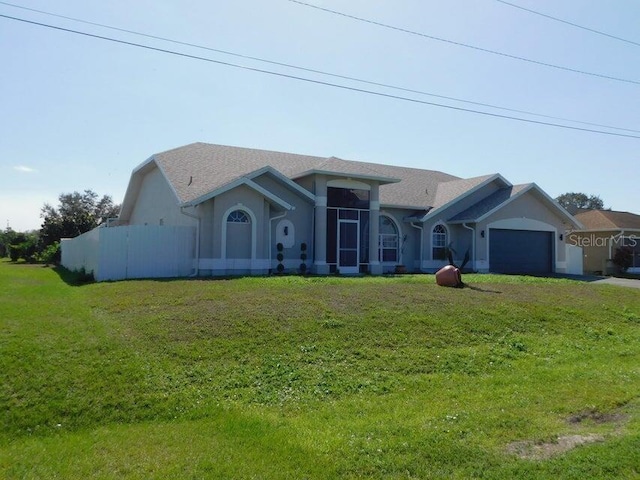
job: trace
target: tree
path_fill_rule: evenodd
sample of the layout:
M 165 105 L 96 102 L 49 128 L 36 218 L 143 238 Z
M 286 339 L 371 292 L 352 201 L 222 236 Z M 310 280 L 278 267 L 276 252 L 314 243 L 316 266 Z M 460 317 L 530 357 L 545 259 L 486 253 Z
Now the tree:
M 1 234 L 1 244 L 0 253 L 4 256 L 8 255 L 13 262 L 17 261 L 21 258 L 29 262 L 35 262 L 37 259 L 37 247 L 39 238 L 38 231 L 16 232 L 9 228 Z
M 117 217 L 120 208 L 119 205 L 114 205 L 111 196 L 105 195 L 98 200 L 98 194 L 90 190 L 86 190 L 82 193 L 77 192 L 60 194 L 58 208 L 46 203 L 41 210 L 43 221 L 40 233 L 40 251 L 64 238 L 72 238 L 89 231 L 103 223 L 109 218 Z
M 598 195 L 588 195 L 584 193 L 568 192 L 570 193 L 565 193 L 559 196 L 555 199 L 557 202 L 571 213 L 573 213 L 578 209 L 589 209 L 604 210 L 604 202 Z
M 9 246 L 13 243 L 15 238 L 17 234 L 11 227 L 7 227 L 5 231 L 0 231 L 0 258 L 3 258 L 7 256 L 9 252 Z

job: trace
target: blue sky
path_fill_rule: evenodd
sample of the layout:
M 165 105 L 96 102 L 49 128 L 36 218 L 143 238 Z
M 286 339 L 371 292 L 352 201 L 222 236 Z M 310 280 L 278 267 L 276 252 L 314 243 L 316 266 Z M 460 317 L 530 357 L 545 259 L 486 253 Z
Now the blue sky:
M 606 207 L 640 213 L 640 139 L 611 136 L 507 120 L 370 95 L 248 71 L 81 36 L 0 18 L 0 226 L 23 230 L 40 228 L 40 209 L 45 202 L 56 204 L 59 193 L 92 189 L 121 203 L 132 169 L 154 153 L 198 141 L 441 170 L 464 178 L 498 172 L 514 183 L 536 182 L 553 197 L 570 190 L 600 195 Z M 185 1 L 66 1 L 13 0 L 21 6 L 236 53 L 482 103 L 640 131 L 640 85 L 559 70 L 376 26 L 283 0 Z M 640 82 L 640 46 L 614 40 L 543 18 L 493 0 L 307 0 L 316 5 L 425 34 L 579 70 Z M 510 115 L 522 115 L 415 94 L 359 84 L 114 31 L 0 4 L 2 14 L 204 57 L 416 99 Z M 519 5 L 639 43 L 640 2 L 633 0 L 593 1 L 511 0 Z M 558 122 L 580 127 L 601 129 L 576 123 Z M 640 136 L 640 132 L 616 131 Z

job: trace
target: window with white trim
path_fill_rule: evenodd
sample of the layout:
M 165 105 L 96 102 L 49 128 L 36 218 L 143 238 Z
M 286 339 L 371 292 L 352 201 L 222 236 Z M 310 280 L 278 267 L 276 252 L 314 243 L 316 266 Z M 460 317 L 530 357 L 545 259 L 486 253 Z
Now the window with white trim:
M 433 228 L 432 235 L 432 258 L 435 260 L 442 260 L 446 259 L 447 235 L 447 230 L 443 225 L 439 224 Z
M 250 219 L 246 212 L 245 212 L 241 210 L 234 210 L 228 215 L 227 220 L 228 223 L 250 223 Z
M 399 236 L 397 226 L 390 217 L 383 215 L 379 215 L 379 261 L 384 262 L 389 262 L 398 263 L 399 259 L 398 251 L 399 247 Z

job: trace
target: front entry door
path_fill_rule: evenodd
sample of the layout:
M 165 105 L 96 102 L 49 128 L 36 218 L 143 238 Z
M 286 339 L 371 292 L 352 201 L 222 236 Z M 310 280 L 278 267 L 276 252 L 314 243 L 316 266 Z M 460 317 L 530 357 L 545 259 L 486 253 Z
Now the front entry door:
M 358 262 L 359 256 L 359 222 L 356 220 L 350 220 L 340 219 L 338 227 L 338 268 L 341 274 L 352 274 L 359 273 L 359 266 Z

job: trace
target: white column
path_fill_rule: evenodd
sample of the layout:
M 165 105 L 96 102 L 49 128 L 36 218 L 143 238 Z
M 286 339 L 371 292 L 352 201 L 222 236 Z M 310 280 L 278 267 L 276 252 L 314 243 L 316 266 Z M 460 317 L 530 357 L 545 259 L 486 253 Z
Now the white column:
M 369 269 L 371 274 L 382 274 L 382 266 L 379 260 L 379 218 L 380 212 L 379 191 L 379 187 L 378 183 L 372 183 L 371 186 L 370 196 L 369 237 Z
M 315 191 L 316 199 L 314 222 L 315 235 L 314 236 L 314 272 L 317 274 L 329 274 L 329 267 L 326 262 L 327 223 L 327 186 L 325 176 L 318 175 L 316 178 L 316 187 Z

